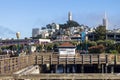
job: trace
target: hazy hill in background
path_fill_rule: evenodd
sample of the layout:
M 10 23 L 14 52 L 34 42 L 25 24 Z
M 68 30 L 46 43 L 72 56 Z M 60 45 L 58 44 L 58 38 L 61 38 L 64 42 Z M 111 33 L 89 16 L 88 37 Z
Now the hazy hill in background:
M 7 38 L 15 38 L 16 36 L 16 32 L 6 27 L 2 26 L 0 26 L 0 38 L 4 38 L 2 39 Z

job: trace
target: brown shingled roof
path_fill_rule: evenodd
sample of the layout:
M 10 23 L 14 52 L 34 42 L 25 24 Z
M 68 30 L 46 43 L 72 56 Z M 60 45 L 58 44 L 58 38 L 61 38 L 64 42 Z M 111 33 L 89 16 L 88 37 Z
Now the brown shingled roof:
M 58 47 L 76 47 L 74 45 L 68 42 L 65 42 L 63 43 Z

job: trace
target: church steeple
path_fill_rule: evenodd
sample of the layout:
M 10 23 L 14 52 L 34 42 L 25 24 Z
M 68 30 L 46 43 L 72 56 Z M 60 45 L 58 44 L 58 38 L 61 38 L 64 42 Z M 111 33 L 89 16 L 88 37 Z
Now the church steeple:
M 108 26 L 108 22 L 106 12 L 104 14 L 103 22 L 103 26 L 107 27 L 106 28 L 107 31 Z
M 70 11 L 68 14 L 68 21 L 71 21 L 72 19 L 72 13 Z

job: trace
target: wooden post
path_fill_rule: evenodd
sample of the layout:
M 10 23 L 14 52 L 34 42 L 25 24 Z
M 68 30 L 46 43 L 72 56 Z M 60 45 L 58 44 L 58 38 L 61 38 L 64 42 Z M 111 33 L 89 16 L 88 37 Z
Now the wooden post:
M 57 59 L 58 63 L 59 65 L 59 55 L 57 55 L 57 56 L 58 61 Z
M 101 72 L 101 64 L 98 64 L 98 68 L 100 74 Z
M 43 66 L 39 65 L 39 75 L 41 73 L 42 67 Z
M 108 64 L 106 64 L 105 69 L 106 74 L 108 71 L 107 66 L 108 68 Z
M 81 68 L 81 73 L 84 73 L 84 65 L 82 63 Z
M 82 64 L 84 64 L 84 57 L 85 56 L 81 55 L 82 60 Z
M 102 75 L 104 72 L 104 65 L 102 63 Z
M 47 72 L 51 71 L 50 70 L 50 64 L 46 64 Z
M 57 69 L 58 65 L 51 65 L 51 73 L 57 73 Z
M 41 61 L 42 59 L 42 65 L 44 63 L 43 55 L 40 57 L 42 57 Z
M 98 64 L 100 64 L 100 55 L 98 55 Z
M 74 58 L 74 66 L 76 63 L 76 56 L 74 56 L 73 60 Z
M 52 55 L 50 55 L 50 66 L 52 63 Z
M 66 71 L 65 68 L 66 70 L 65 65 L 66 64 L 63 64 L 63 73 L 67 72 Z
M 114 71 L 114 66 L 111 66 L 111 72 L 113 75 Z
M 90 55 L 90 64 L 92 64 L 92 55 Z
M 38 56 L 35 56 L 35 61 L 36 59 L 35 64 L 39 64 L 38 61 Z M 29 56 L 28 58 L 28 63 L 29 63 Z M 28 65 L 29 65 L 29 64 L 28 64 Z
M 117 62 L 117 55 L 114 55 L 114 64 L 118 63 Z
M 3 59 L 1 62 L 0 60 L 1 65 L 0 63 L 1 74 L 4 74 L 4 64 L 5 66 Z
M 10 59 L 10 72 L 14 72 L 12 71 L 12 67 L 13 63 L 12 65 L 12 59 Z M 18 68 L 19 68 L 19 67 L 18 66 Z
M 58 65 L 55 65 L 55 73 L 57 73 L 57 69 Z
M 65 73 L 67 73 L 67 63 L 65 66 Z
M 108 62 L 108 55 L 105 55 L 106 59 L 106 65 Z

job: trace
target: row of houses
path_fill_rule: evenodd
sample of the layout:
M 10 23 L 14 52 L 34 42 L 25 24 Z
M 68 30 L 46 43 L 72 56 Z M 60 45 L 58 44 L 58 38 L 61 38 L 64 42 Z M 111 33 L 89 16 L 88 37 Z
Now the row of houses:
M 13 39 L 9 40 L 0 40 L 0 46 L 5 46 L 5 45 L 9 46 L 10 45 L 21 44 L 25 45 L 25 44 L 29 45 L 34 44 L 39 44 L 50 43 L 51 42 L 50 39 Z
M 13 39 L 9 40 L 0 40 L 0 45 L 7 45 L 22 44 L 29 44 L 27 45 L 33 44 L 37 44 L 48 43 L 53 42 L 49 39 Z M 79 41 L 83 39 L 83 38 L 88 40 L 92 41 L 96 40 L 96 36 L 98 36 L 93 32 L 88 32 L 86 35 L 85 31 L 83 36 L 83 33 L 79 34 L 77 34 L 70 36 L 69 37 L 64 35 L 60 36 L 56 36 L 60 38 L 57 39 L 53 41 Z M 110 31 L 109 30 L 106 34 L 106 39 L 109 40 L 113 40 L 117 42 L 118 43 L 120 43 L 120 32 Z

